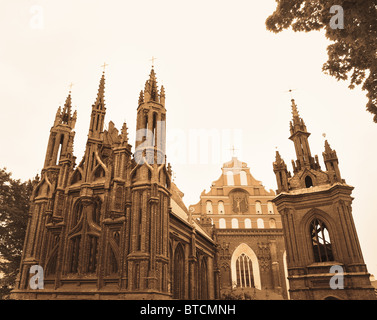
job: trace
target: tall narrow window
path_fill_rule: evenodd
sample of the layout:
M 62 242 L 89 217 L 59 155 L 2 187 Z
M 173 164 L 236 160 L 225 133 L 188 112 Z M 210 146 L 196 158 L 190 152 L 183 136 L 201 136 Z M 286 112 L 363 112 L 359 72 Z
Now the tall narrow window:
M 248 217 L 246 220 L 245 218 L 244 225 L 245 223 L 245 228 L 248 229 L 252 227 L 251 225 L 251 221 Z
M 274 214 L 273 203 L 270 201 L 267 202 L 268 214 Z
M 70 244 L 71 242 L 71 246 L 70 250 L 71 254 L 69 268 L 69 272 L 72 273 L 77 273 L 78 271 L 78 265 L 80 253 L 80 245 L 81 237 L 80 235 L 71 239 Z
M 87 239 L 87 244 L 88 262 L 86 266 L 86 272 L 90 273 L 94 273 L 96 272 L 97 264 L 98 242 L 98 237 L 89 235 Z
M 312 180 L 310 176 L 306 176 L 305 181 L 306 188 L 309 188 L 313 186 L 313 184 Z
M 174 258 L 174 283 L 173 298 L 178 299 L 184 299 L 184 284 L 185 276 L 184 272 L 185 268 L 184 253 L 183 249 L 181 245 L 178 245 L 175 251 Z
M 261 203 L 260 201 L 256 201 L 255 205 L 256 209 L 256 214 L 262 214 L 262 210 Z
M 238 219 L 234 218 L 232 220 L 232 228 L 234 229 L 238 229 L 239 225 L 238 227 Z
M 219 219 L 219 228 L 221 229 L 225 229 L 226 227 L 226 220 L 224 218 L 220 218 L 222 219 Z
M 257 218 L 257 226 L 259 229 L 263 229 L 264 227 L 264 223 L 263 219 L 259 218 L 258 220 Z
M 247 176 L 245 171 L 241 171 L 240 174 L 240 182 L 242 186 L 246 186 L 247 184 Z
M 153 124 L 153 131 L 152 129 L 153 137 L 152 135 L 153 141 L 153 146 L 156 146 L 157 144 L 157 113 L 153 113 L 153 121 L 152 126 Z
M 139 212 L 138 227 L 138 231 L 137 246 L 137 250 L 140 251 L 141 249 L 141 245 L 142 229 L 142 210 L 143 209 L 139 208 Z
M 276 228 L 276 223 L 275 219 L 270 219 L 269 222 L 269 227 L 272 228 Z
M 206 212 L 207 214 L 211 214 L 213 213 L 212 206 L 212 202 L 208 200 L 206 203 Z
M 61 156 L 64 140 L 64 135 L 61 135 L 60 143 L 58 149 L 57 157 L 56 162 L 56 164 L 59 164 L 59 161 Z
M 225 214 L 224 202 L 223 201 L 219 201 L 218 204 L 218 214 Z
M 244 253 L 239 256 L 239 257 L 236 262 L 237 285 L 237 287 L 254 287 L 254 285 L 253 272 L 251 259 L 246 255 Z
M 227 171 L 229 172 L 226 172 L 227 181 L 227 185 L 230 186 L 234 186 L 234 179 L 233 172 L 231 171 Z
M 324 222 L 319 219 L 315 218 L 310 225 L 310 231 L 315 262 L 319 262 L 334 261 L 333 251 L 328 230 Z
M 200 268 L 201 283 L 200 284 L 201 286 L 200 291 L 200 299 L 206 300 L 207 298 L 208 300 L 208 288 L 207 269 L 207 265 L 205 259 L 202 259 L 202 260 Z

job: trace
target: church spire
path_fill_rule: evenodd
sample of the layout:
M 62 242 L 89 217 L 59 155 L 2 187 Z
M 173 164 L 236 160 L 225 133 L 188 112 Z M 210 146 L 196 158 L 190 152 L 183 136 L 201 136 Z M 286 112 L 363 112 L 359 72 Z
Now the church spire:
M 336 151 L 331 148 L 327 140 L 325 140 L 325 150 L 323 153 L 324 162 L 327 170 L 330 174 L 330 178 L 331 182 L 342 182 L 341 174 L 340 174 L 338 157 L 337 156 Z
M 300 116 L 294 99 L 292 99 L 292 115 L 293 117 L 290 123 L 290 131 L 291 135 L 289 139 L 294 142 L 297 159 L 295 164 L 293 161 L 294 174 L 304 168 L 319 169 L 320 167 L 318 161 L 312 157 L 308 140 L 310 134 L 307 130 L 306 126 L 303 119 Z
M 279 152 L 280 151 L 276 151 L 276 158 L 274 163 L 273 161 L 273 169 L 276 176 L 278 188 L 276 193 L 284 192 L 288 191 L 288 178 L 290 177 L 290 173 L 287 171 L 287 167 Z
M 154 70 L 153 65 L 148 79 L 145 84 L 144 95 L 144 102 L 147 102 L 151 101 L 155 102 L 160 103 L 159 94 L 157 84 L 156 74 Z
M 101 77 L 98 91 L 96 100 L 94 106 L 96 106 L 97 109 L 99 109 L 103 110 L 105 107 L 104 99 L 105 87 L 105 73 L 103 72 Z
M 294 99 L 291 100 L 292 106 L 292 115 L 293 117 L 291 122 L 290 123 L 290 128 L 291 134 L 292 136 L 295 132 L 300 131 L 307 132 L 307 130 L 305 124 L 303 120 L 300 116 L 298 111 L 297 106 Z
M 106 112 L 104 96 L 105 88 L 105 74 L 103 71 L 100 81 L 99 88 L 97 94 L 96 100 L 92 107 L 91 119 L 89 131 L 89 137 L 97 139 L 101 138 L 100 137 L 100 133 L 104 132 L 103 131 L 104 123 L 104 119 Z
M 166 136 L 166 132 L 165 123 L 166 119 L 165 98 L 165 89 L 161 86 L 161 92 L 158 90 L 156 74 L 152 65 L 151 71 L 149 75 L 149 79 L 146 81 L 144 91 L 141 91 L 139 97 L 137 113 L 137 128 L 135 158 L 137 161 L 142 160 L 143 155 L 146 155 L 147 161 L 149 163 L 156 162 L 160 164 L 164 163 Z
M 77 117 L 77 112 L 75 111 L 72 117 L 72 102 L 71 91 L 69 91 L 69 93 L 66 99 L 63 109 L 59 106 L 58 110 L 57 111 L 55 119 L 54 126 L 58 126 L 60 124 L 67 125 L 72 129 L 74 129 Z

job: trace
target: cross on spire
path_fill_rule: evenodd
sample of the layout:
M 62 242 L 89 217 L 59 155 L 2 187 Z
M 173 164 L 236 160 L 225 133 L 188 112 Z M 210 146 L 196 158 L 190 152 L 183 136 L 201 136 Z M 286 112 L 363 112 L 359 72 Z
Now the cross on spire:
M 152 61 L 152 69 L 154 66 L 154 62 L 157 58 L 156 59 L 153 55 L 151 60 L 150 58 L 150 61 Z
M 228 150 L 232 151 L 232 156 L 234 157 L 236 149 L 237 150 L 239 150 L 235 148 L 234 145 L 233 145 L 231 149 Z
M 105 72 L 105 70 L 108 65 L 107 63 L 106 65 L 106 61 L 101 67 L 103 68 L 103 72 Z
M 71 91 L 73 86 L 75 85 L 71 82 L 69 85 L 70 91 Z

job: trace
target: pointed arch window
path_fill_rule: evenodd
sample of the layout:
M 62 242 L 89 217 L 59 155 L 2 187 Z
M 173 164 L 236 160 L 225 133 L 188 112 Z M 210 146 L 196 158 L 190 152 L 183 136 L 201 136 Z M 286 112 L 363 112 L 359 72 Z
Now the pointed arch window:
M 305 180 L 305 184 L 306 188 L 309 188 L 313 186 L 313 182 L 311 177 L 310 176 L 306 176 Z
M 69 237 L 68 258 L 68 273 L 94 273 L 97 271 L 100 228 L 99 224 L 101 207 L 101 200 L 97 197 L 94 202 L 84 205 L 81 200 L 75 205 L 71 219 L 71 227 Z
M 174 280 L 173 289 L 173 298 L 176 299 L 184 299 L 184 283 L 185 275 L 184 273 L 185 267 L 184 252 L 182 247 L 179 243 L 175 251 L 174 258 L 174 269 L 173 282 Z
M 324 222 L 317 218 L 312 220 L 310 227 L 310 233 L 312 241 L 312 245 L 314 257 L 315 262 L 319 262 L 334 261 L 333 251 L 327 226 Z
M 207 298 L 208 300 L 208 285 L 207 268 L 207 264 L 205 259 L 202 259 L 201 266 L 200 265 L 201 283 L 201 290 L 200 299 L 206 300 Z

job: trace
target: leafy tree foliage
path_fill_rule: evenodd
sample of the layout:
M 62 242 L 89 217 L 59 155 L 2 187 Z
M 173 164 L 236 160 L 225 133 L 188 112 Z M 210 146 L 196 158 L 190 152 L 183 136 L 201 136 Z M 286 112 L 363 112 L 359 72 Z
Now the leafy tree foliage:
M 0 273 L 2 273 L 0 280 L 0 299 L 7 299 L 14 285 L 19 268 L 28 219 L 29 201 L 32 191 L 32 181 L 23 182 L 11 178 L 11 173 L 5 169 L 0 169 Z
M 362 89 L 367 92 L 368 103 L 366 109 L 374 115 L 373 121 L 377 123 L 377 0 L 276 0 L 277 7 L 274 13 L 266 19 L 267 29 L 276 33 L 280 32 L 291 27 L 295 31 L 302 31 L 306 32 L 323 29 L 327 38 L 333 43 L 328 46 L 328 60 L 323 67 L 323 71 L 339 80 L 350 80 L 349 88 L 352 89 L 356 86 L 362 84 Z M 330 12 L 331 6 L 338 5 L 343 8 L 344 20 L 344 29 L 333 29 L 330 25 L 330 21 L 338 15 L 339 11 Z

